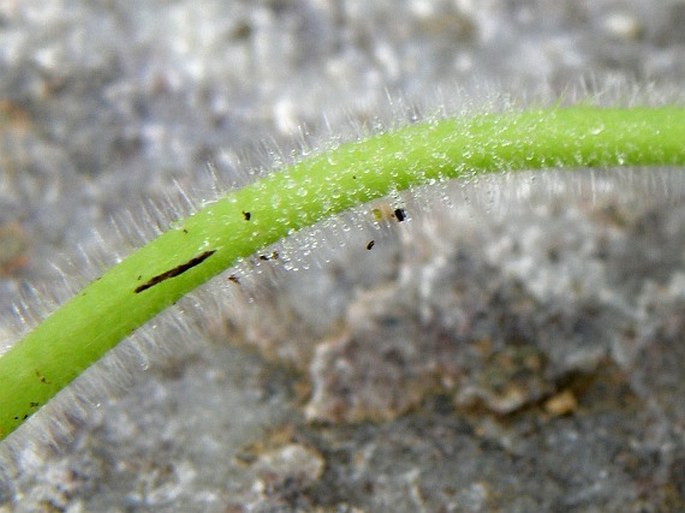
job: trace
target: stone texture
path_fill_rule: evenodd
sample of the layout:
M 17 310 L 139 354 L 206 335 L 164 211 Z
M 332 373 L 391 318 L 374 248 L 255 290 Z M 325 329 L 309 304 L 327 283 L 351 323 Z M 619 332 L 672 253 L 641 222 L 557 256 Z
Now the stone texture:
M 0 511 L 325 512 L 426 511 L 673 512 L 685 510 L 683 374 L 683 181 L 677 170 L 528 175 L 449 186 L 443 185 L 369 206 L 285 243 L 278 261 L 247 260 L 234 271 L 238 281 L 218 283 L 186 302 L 119 357 L 94 369 L 94 376 L 142 368 L 128 391 L 104 389 L 88 407 L 64 407 L 68 438 L 56 447 L 33 430 L 0 448 Z M 0 2 L 0 308 L 0 349 L 52 304 L 175 216 L 216 195 L 214 169 L 222 189 L 242 185 L 264 170 L 395 118 L 414 120 L 420 112 L 459 112 L 491 102 L 506 103 L 506 90 L 518 96 L 568 94 L 568 82 L 583 83 L 581 94 L 657 101 L 682 88 L 685 70 L 682 2 L 626 2 L 357 0 L 239 1 L 25 0 Z M 399 205 L 409 214 L 406 223 L 372 214 Z M 636 92 L 619 77 L 636 79 L 644 90 Z M 407 94 L 388 104 L 386 89 Z M 137 206 L 143 199 L 155 203 L 142 215 Z M 70 279 L 53 272 L 55 259 Z

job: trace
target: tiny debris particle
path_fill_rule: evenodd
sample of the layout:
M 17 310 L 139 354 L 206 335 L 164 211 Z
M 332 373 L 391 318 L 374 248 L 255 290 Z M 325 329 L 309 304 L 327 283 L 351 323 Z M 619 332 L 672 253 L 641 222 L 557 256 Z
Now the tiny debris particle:
M 372 207 L 371 213 L 375 221 L 379 222 L 384 221 L 390 221 L 396 215 L 394 215 L 392 207 L 388 204 L 384 202 L 379 202 L 373 209 Z
M 398 208 L 394 210 L 394 215 L 398 221 L 399 222 L 403 222 L 406 218 L 406 214 L 405 210 L 401 208 Z
M 375 244 L 375 240 L 372 240 L 367 243 L 366 248 L 367 250 L 371 250 L 374 246 Z
M 549 398 L 544 404 L 544 408 L 547 413 L 555 417 L 569 414 L 575 411 L 578 407 L 577 400 L 574 394 L 571 390 L 565 390 Z
M 261 255 L 260 254 L 259 259 L 264 261 L 275 260 L 279 258 L 279 254 L 277 251 L 273 251 L 270 255 Z
M 234 274 L 232 274 L 228 276 L 228 281 L 238 284 L 240 284 L 240 282 L 239 277 Z
M 246 221 L 250 221 L 251 217 L 251 212 L 247 211 L 243 211 L 242 213 Z

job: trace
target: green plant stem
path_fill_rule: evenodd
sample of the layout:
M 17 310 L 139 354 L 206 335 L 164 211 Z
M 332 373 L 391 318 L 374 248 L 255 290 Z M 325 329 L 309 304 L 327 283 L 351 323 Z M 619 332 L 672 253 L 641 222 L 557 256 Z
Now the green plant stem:
M 601 108 L 581 106 L 479 115 L 471 118 L 419 123 L 343 145 L 283 169 L 217 201 L 181 222 L 122 261 L 69 300 L 0 358 L 0 438 L 6 436 L 71 381 L 125 337 L 194 288 L 236 263 L 237 258 L 248 256 L 291 233 L 341 211 L 398 190 L 446 178 L 470 178 L 485 173 L 528 169 L 668 165 L 685 165 L 685 109 L 677 107 L 643 108 Z

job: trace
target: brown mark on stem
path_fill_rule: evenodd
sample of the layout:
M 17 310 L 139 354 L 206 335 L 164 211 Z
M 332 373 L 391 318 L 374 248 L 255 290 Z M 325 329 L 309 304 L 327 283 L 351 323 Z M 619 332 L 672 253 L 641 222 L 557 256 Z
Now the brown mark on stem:
M 139 293 L 169 279 L 180 275 L 192 268 L 198 265 L 215 253 L 216 249 L 215 250 L 207 251 L 193 258 L 187 262 L 165 272 L 153 277 L 143 284 L 140 285 L 134 289 L 134 293 Z

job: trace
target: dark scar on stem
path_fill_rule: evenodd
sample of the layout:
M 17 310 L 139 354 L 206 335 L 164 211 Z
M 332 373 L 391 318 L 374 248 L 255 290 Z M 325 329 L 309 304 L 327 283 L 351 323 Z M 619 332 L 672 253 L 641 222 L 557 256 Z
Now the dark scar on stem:
M 134 293 L 139 293 L 169 279 L 180 275 L 192 268 L 198 265 L 215 253 L 216 249 L 215 250 L 207 251 L 193 258 L 187 262 L 154 277 L 134 289 Z
M 43 384 L 50 384 L 50 383 L 46 378 L 39 370 L 35 370 L 35 374 L 39 381 Z

